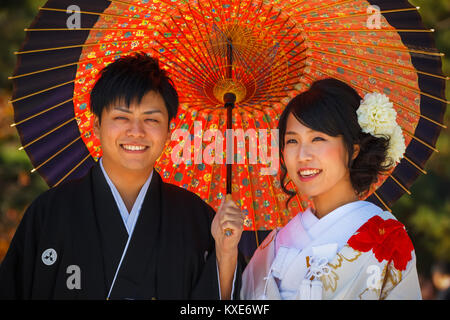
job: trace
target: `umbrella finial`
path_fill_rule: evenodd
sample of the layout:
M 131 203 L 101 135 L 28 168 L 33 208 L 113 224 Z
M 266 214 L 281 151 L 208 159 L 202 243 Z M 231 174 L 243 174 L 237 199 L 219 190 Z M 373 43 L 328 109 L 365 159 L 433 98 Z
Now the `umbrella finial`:
M 225 104 L 234 104 L 236 101 L 236 96 L 235 94 L 231 92 L 228 92 L 224 94 L 223 99 Z

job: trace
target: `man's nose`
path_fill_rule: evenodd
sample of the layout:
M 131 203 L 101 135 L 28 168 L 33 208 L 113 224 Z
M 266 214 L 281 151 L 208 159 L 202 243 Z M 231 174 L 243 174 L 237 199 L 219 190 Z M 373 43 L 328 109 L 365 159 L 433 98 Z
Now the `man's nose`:
M 143 127 L 143 123 L 139 120 L 138 119 L 130 121 L 128 131 L 127 129 L 127 134 L 131 136 L 143 136 L 145 135 L 145 131 Z

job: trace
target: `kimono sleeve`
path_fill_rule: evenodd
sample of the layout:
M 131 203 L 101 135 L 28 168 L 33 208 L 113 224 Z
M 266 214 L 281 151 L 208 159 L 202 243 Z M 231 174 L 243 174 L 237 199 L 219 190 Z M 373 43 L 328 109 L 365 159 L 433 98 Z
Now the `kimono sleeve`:
M 214 210 L 210 206 L 205 206 L 205 214 L 208 219 L 208 230 L 209 234 L 208 238 L 209 242 L 209 254 L 205 258 L 205 263 L 200 277 L 191 294 L 191 299 L 197 299 L 208 300 L 215 299 L 220 300 L 220 290 L 218 269 L 215 248 L 215 242 L 210 232 L 211 224 L 215 214 Z M 238 257 L 233 286 L 232 299 L 235 300 L 239 299 L 239 295 L 241 286 L 242 273 L 245 266 L 245 261 L 242 254 L 238 251 Z
M 405 271 L 401 273 L 401 277 L 397 283 L 391 288 L 385 290 L 385 294 L 384 299 L 389 300 L 421 300 L 422 298 L 421 293 L 416 266 L 416 258 L 414 252 L 412 255 L 412 259 L 409 263 Z M 394 269 L 391 263 L 388 269 L 388 273 L 390 268 Z
M 0 266 L 0 299 L 30 299 L 33 285 L 33 276 L 35 265 L 38 243 L 40 237 L 42 224 L 41 217 L 45 207 L 42 198 L 37 198 L 26 211 L 16 231 L 6 255 Z

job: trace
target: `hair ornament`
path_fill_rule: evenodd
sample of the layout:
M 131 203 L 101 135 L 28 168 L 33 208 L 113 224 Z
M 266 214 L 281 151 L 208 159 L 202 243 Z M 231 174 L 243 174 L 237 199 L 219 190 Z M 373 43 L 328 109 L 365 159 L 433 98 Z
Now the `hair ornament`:
M 358 118 L 358 122 L 361 127 L 363 132 L 370 134 L 376 137 L 389 137 L 389 146 L 387 152 L 387 157 L 383 165 L 395 165 L 402 159 L 406 149 L 405 142 L 401 127 L 396 123 L 397 113 L 393 106 L 393 104 L 386 95 L 376 92 L 366 94 L 359 107 L 356 112 Z

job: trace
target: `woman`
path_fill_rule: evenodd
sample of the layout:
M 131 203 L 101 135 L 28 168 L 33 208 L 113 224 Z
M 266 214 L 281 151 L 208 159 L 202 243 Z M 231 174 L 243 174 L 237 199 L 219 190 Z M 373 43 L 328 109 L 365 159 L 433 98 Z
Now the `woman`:
M 241 299 L 421 299 L 414 249 L 403 225 L 390 213 L 369 202 L 358 200 L 367 193 L 379 174 L 387 172 L 402 156 L 406 148 L 401 130 L 396 121 L 396 112 L 386 96 L 377 93 L 369 94 L 362 100 L 354 89 L 337 79 L 324 79 L 314 83 L 309 90 L 295 97 L 287 106 L 280 118 L 279 127 L 282 189 L 292 198 L 296 193 L 286 188 L 288 174 L 300 194 L 308 196 L 314 205 L 292 219 L 285 227 L 273 230 L 256 251 L 243 274 Z

